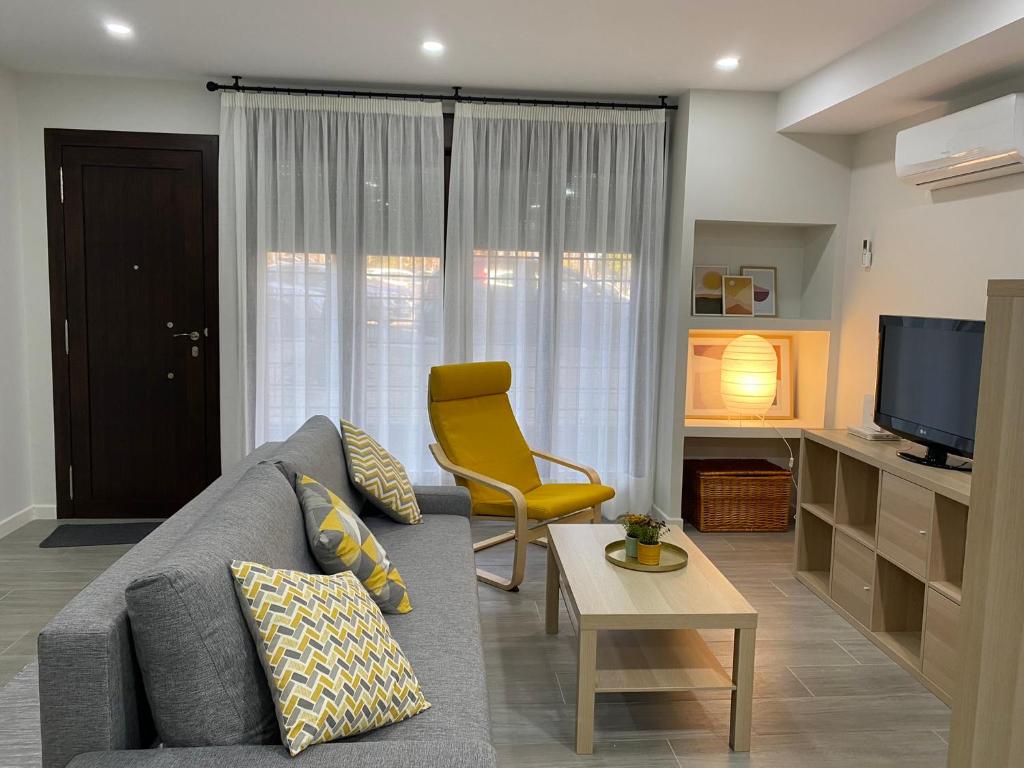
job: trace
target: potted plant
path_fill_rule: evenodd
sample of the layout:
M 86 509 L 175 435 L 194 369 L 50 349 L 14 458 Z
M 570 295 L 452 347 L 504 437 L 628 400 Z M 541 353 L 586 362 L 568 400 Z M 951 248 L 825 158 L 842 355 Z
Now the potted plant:
M 644 520 L 636 525 L 637 551 L 637 561 L 646 565 L 656 565 L 660 564 L 661 546 L 660 539 L 668 527 L 664 521 L 647 516 L 643 516 Z
M 620 519 L 625 532 L 624 546 L 625 556 L 633 558 L 637 558 L 637 548 L 638 538 L 637 533 L 639 529 L 649 518 L 645 515 L 633 514 L 629 514 Z

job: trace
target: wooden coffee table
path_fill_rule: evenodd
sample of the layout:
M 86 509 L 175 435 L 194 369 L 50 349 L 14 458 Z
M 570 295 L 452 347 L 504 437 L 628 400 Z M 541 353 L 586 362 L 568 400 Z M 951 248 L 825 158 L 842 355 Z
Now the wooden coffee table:
M 689 556 L 688 566 L 676 572 L 645 573 L 622 569 L 604 560 L 604 546 L 623 537 L 622 526 L 609 524 L 549 526 L 546 607 L 546 630 L 550 635 L 558 632 L 560 590 L 578 635 L 576 753 L 592 754 L 595 694 L 601 692 L 728 690 L 732 692 L 729 744 L 734 751 L 750 751 L 750 738 L 757 612 L 678 526 L 672 526 L 663 539 L 684 548 Z M 714 656 L 697 629 L 734 629 L 733 673 L 731 677 Z

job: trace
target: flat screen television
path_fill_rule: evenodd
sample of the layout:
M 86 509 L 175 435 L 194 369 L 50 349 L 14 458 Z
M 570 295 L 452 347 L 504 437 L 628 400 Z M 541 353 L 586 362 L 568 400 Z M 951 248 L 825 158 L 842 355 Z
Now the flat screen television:
M 878 426 L 927 447 L 923 455 L 905 451 L 898 453 L 905 460 L 948 469 L 970 470 L 970 462 L 949 463 L 949 454 L 973 459 L 984 331 L 985 323 L 981 321 L 882 315 L 879 322 L 878 360 L 874 420 Z

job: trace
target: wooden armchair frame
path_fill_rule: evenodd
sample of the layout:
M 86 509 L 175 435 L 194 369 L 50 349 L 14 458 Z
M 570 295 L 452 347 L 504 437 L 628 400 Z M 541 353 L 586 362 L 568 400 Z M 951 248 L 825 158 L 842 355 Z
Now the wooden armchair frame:
M 474 543 L 474 552 L 478 552 L 511 540 L 515 541 L 511 578 L 505 579 L 491 572 L 478 568 L 476 570 L 478 581 L 508 591 L 517 591 L 525 575 L 527 546 L 531 543 L 544 544 L 539 540 L 547 535 L 547 526 L 552 523 L 593 523 L 601 520 L 601 504 L 568 513 L 559 517 L 545 520 L 531 527 L 524 494 L 517 488 L 453 463 L 438 443 L 432 443 L 429 448 L 435 460 L 441 468 L 458 478 L 475 482 L 511 497 L 514 509 L 512 530 Z M 590 484 L 600 484 L 600 477 L 594 468 L 543 452 L 531 449 L 531 454 L 536 458 L 575 470 L 586 476 Z M 480 515 L 472 516 L 506 520 L 508 516 Z

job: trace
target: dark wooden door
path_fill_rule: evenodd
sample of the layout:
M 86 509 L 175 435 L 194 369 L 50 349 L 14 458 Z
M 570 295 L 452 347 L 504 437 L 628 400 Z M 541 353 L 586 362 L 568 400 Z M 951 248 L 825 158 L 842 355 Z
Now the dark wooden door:
M 163 517 L 172 514 L 219 474 L 219 423 L 216 330 L 216 137 L 48 130 L 48 165 L 56 161 L 56 199 L 50 210 L 52 313 L 61 319 L 53 343 L 59 513 L 61 517 Z

